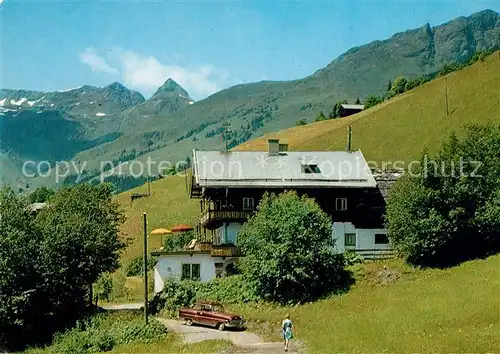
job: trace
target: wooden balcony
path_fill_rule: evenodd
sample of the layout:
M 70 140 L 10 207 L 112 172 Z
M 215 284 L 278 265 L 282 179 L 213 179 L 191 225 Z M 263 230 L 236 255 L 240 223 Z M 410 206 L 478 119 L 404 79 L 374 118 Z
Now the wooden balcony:
M 241 252 L 240 248 L 234 245 L 213 245 L 212 248 L 211 252 L 211 256 L 216 257 L 238 257 L 243 256 L 242 252 Z
M 243 222 L 247 221 L 249 217 L 253 214 L 253 211 L 233 210 L 207 210 L 202 213 L 200 223 L 203 227 L 210 229 L 219 227 L 224 222 Z

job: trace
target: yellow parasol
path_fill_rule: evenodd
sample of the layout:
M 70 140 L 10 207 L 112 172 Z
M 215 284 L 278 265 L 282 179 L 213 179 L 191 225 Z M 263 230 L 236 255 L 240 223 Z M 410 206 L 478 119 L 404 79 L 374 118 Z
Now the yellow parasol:
M 161 244 L 163 248 L 164 244 L 163 235 L 171 234 L 174 233 L 170 230 L 165 228 L 160 228 L 153 230 L 151 233 L 151 235 L 160 235 L 162 236 L 161 240 Z
M 172 232 L 172 231 L 165 228 L 159 228 L 154 230 L 150 233 L 153 235 L 160 235 L 171 234 Z

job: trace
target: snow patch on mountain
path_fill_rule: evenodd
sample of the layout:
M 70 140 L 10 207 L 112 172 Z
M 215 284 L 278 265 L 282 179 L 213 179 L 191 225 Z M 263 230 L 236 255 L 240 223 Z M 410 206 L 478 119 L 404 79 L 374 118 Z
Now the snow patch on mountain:
M 20 101 L 16 101 L 12 99 L 11 98 L 10 103 L 13 105 L 17 105 L 19 106 L 26 101 L 27 101 L 27 98 L 24 97 L 19 100 Z
M 10 112 L 8 111 L 14 112 L 15 110 L 3 107 L 0 107 L 0 111 L 1 113 L 6 112 Z
M 0 101 L 0 106 L 3 106 L 5 103 L 6 99 L 5 98 L 1 100 Z

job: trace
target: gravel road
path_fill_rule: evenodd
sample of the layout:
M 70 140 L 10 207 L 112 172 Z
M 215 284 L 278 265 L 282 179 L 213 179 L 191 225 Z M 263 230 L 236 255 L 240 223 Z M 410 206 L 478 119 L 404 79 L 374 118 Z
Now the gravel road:
M 245 331 L 233 330 L 229 329 L 222 331 L 209 327 L 196 325 L 188 326 L 184 325 L 182 321 L 158 318 L 168 329 L 182 335 L 186 343 L 194 343 L 209 340 L 216 340 L 220 339 L 230 341 L 236 346 L 229 349 L 226 353 L 230 354 L 257 353 L 267 354 L 284 353 L 283 342 L 264 342 L 258 335 Z M 288 353 L 294 354 L 299 353 L 291 342 Z

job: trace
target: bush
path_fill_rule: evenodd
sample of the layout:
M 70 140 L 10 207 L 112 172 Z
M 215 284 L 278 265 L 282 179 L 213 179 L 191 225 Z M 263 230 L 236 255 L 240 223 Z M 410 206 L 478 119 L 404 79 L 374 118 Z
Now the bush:
M 192 281 L 182 281 L 176 277 L 169 277 L 164 280 L 164 286 L 163 290 L 155 295 L 149 303 L 151 315 L 163 311 L 165 315 L 176 318 L 178 310 L 182 307 L 187 307 L 192 305 L 196 298 L 196 282 Z
M 129 262 L 126 268 L 126 276 L 139 276 L 143 275 L 143 259 L 145 259 L 141 256 L 138 256 Z M 156 258 L 154 257 L 148 257 L 148 261 L 147 268 L 149 270 L 155 269 L 154 268 L 156 264 Z
M 95 297 L 96 295 L 99 300 L 104 300 L 109 301 L 110 296 L 113 290 L 113 282 L 111 277 L 109 273 L 104 273 L 98 280 L 94 285 L 93 289 L 94 291 Z
M 256 213 L 244 224 L 242 229 L 238 234 L 238 239 L 245 256 L 239 263 L 239 268 L 246 279 L 256 285 L 258 296 L 264 299 L 281 303 L 312 301 L 335 290 L 344 289 L 352 279 L 344 269 L 343 256 L 333 251 L 334 242 L 331 236 L 331 219 L 314 200 L 305 196 L 300 197 L 294 192 L 286 192 L 277 196 L 273 194 L 264 194 Z
M 146 343 L 150 343 L 162 337 L 166 333 L 166 329 L 164 325 L 154 319 L 150 319 L 147 326 L 142 320 L 138 321 L 134 321 L 122 327 L 113 328 L 114 336 L 119 344 L 128 344 L 136 342 Z
M 193 231 L 187 231 L 185 232 L 175 233 L 167 236 L 164 242 L 164 251 L 168 252 L 179 251 L 183 250 L 185 245 L 189 244 L 192 239 L 196 238 Z
M 366 98 L 364 103 L 365 109 L 367 109 L 376 105 L 384 101 L 382 97 L 376 95 L 372 95 L 370 96 Z
M 121 313 L 123 314 L 100 314 L 79 322 L 76 327 L 68 331 L 61 333 L 57 333 L 54 337 L 52 345 L 47 348 L 52 352 L 68 354 L 76 354 L 99 353 L 112 350 L 115 346 L 120 345 L 134 343 L 149 343 L 161 339 L 166 333 L 166 328 L 155 319 L 151 319 L 147 326 L 141 316 Z
M 261 299 L 257 293 L 257 284 L 250 280 L 246 279 L 241 275 L 235 275 L 222 278 L 215 279 L 205 283 L 199 283 L 197 286 L 197 291 L 196 295 L 198 299 L 203 299 L 215 301 L 223 303 L 241 303 L 258 301 Z
M 364 262 L 364 258 L 359 254 L 353 251 L 352 251 L 349 250 L 344 253 L 344 258 L 345 264 L 346 266 L 350 266 L 355 264 L 362 263 Z

